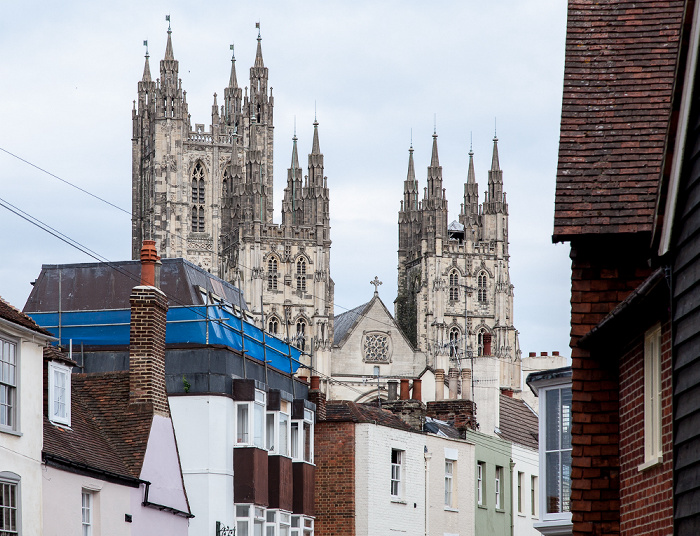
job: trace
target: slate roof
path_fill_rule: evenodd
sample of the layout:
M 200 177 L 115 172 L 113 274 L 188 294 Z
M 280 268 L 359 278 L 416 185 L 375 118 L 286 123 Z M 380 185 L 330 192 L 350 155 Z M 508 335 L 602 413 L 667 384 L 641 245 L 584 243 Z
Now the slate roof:
M 389 411 L 368 405 L 347 401 L 338 401 L 332 400 L 327 402 L 326 409 L 326 421 L 337 422 L 373 423 L 401 430 L 416 432 L 405 422 L 400 418 Z
M 530 407 L 526 403 L 519 399 L 500 394 L 500 416 L 499 437 L 506 440 L 538 451 L 538 446 L 539 424 L 538 417 Z
M 71 430 L 61 428 L 44 419 L 44 453 L 77 464 L 83 464 L 90 468 L 136 479 L 140 476 L 152 422 L 152 411 L 135 412 L 129 406 L 129 371 L 114 372 L 91 374 L 72 374 L 71 379 Z
M 59 299 L 59 275 L 61 283 L 61 310 L 68 311 L 119 309 L 130 309 L 129 297 L 134 286 L 140 284 L 141 261 L 122 261 L 110 263 L 88 263 L 57 265 L 43 265 L 41 272 L 24 307 L 24 311 L 32 313 L 58 311 Z M 185 305 L 203 305 L 203 299 L 197 287 L 201 287 L 219 296 L 228 302 L 247 310 L 247 305 L 239 289 L 182 258 L 162 259 L 160 278 L 160 288 L 168 297 L 169 307 Z
M 443 421 L 429 417 L 425 417 L 424 431 L 434 434 L 450 438 L 454 438 L 458 439 L 461 438 L 460 432 L 452 425 L 444 421 Z
M 672 97 L 684 7 L 684 0 L 665 0 L 607 1 L 569 4 L 562 113 L 555 201 L 554 242 L 585 234 L 651 231 L 667 133 L 670 126 Z
M 0 297 L 0 318 L 2 318 L 18 325 L 32 330 L 38 333 L 52 337 L 54 336 L 49 332 L 35 323 L 33 319 L 28 316 L 11 305 Z
M 352 327 L 362 318 L 371 302 L 370 301 L 334 317 L 334 332 L 333 345 L 337 346 L 351 330 Z

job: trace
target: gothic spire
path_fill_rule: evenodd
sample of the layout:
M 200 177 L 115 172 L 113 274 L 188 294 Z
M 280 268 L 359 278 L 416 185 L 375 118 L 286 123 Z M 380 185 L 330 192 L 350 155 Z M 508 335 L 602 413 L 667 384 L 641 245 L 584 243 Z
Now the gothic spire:
M 232 57 L 231 61 L 232 63 L 229 84 L 229 88 L 238 88 L 235 64 L 236 60 L 235 59 L 234 44 L 230 45 L 232 52 Z
M 491 171 L 500 171 L 499 158 L 498 153 L 498 149 L 497 142 L 498 144 L 498 139 L 495 135 L 493 139 L 494 144 L 493 149 L 492 162 Z
M 261 46 L 261 42 L 260 27 L 259 23 L 256 23 L 256 27 L 259 29 L 257 40 L 257 48 L 255 60 L 254 65 L 256 67 L 264 67 L 263 59 L 262 55 Z
M 469 157 L 469 162 L 468 171 L 467 184 L 471 184 L 476 182 L 474 167 L 473 160 L 473 158 L 474 153 L 470 146 Z
M 320 150 L 318 134 L 318 126 L 319 124 L 316 118 L 313 124 L 314 126 L 314 134 L 313 138 L 312 153 L 310 154 L 314 154 L 316 155 L 320 154 Z
M 409 149 L 409 160 L 407 176 L 407 182 L 415 182 L 415 176 L 414 161 L 413 154 L 414 150 L 412 144 Z
M 300 169 L 299 166 L 297 147 L 297 141 L 298 139 L 295 133 L 292 139 L 293 143 L 292 155 L 291 164 L 291 169 L 296 170 L 296 169 Z
M 151 78 L 149 60 L 149 55 L 147 51 L 145 57 L 145 62 L 142 80 L 144 82 L 151 82 Z
M 434 131 L 433 138 L 432 154 L 431 161 L 431 167 L 438 167 L 439 165 L 438 151 L 437 142 L 437 135 Z
M 171 30 L 169 26 L 167 33 L 168 34 L 165 55 L 164 59 L 167 60 L 174 60 L 174 56 L 171 37 L 172 30 Z

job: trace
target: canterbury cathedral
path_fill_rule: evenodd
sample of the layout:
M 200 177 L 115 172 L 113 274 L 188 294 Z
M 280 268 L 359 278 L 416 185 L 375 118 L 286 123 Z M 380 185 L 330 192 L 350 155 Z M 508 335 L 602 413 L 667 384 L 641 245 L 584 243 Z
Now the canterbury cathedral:
M 489 356 L 500 361 L 500 387 L 519 391 L 521 354 L 513 318 L 513 288 L 509 274 L 508 231 L 508 206 L 503 188 L 503 173 L 500 168 L 497 136 L 493 140 L 493 150 L 484 201 L 479 203 L 479 189 L 474 169 L 474 153 L 470 149 L 467 178 L 458 219 L 448 224 L 448 205 L 438 153 L 437 133 L 433 133 L 431 161 L 427 169 L 427 185 L 421 198 L 414 165 L 413 146 L 409 150 L 408 170 L 399 212 L 398 283 L 398 296 L 395 302 L 395 313 L 398 324 L 415 347 L 425 353 L 428 365 L 436 370 L 457 373 L 470 366 L 471 359 Z
M 295 339 L 303 350 L 314 355 L 313 367 L 325 373 L 330 370 L 330 351 L 333 329 L 334 284 L 330 274 L 330 235 L 329 192 L 319 140 L 318 123 L 314 120 L 312 146 L 306 176 L 299 163 L 296 133 L 292 139 L 291 158 L 283 199 L 281 224 L 273 223 L 274 96 L 268 86 L 268 69 L 264 66 L 260 33 L 247 87 L 240 88 L 237 77 L 235 55 L 231 61 L 229 80 L 220 106 L 214 92 L 210 125 L 192 124 L 169 29 L 165 54 L 160 63 L 160 77 L 155 80 L 151 76 L 148 52 L 132 115 L 132 257 L 137 259 L 143 239 L 153 239 L 162 257 L 182 257 L 241 288 L 252 316 L 259 325 L 263 322 L 268 331 L 281 337 Z

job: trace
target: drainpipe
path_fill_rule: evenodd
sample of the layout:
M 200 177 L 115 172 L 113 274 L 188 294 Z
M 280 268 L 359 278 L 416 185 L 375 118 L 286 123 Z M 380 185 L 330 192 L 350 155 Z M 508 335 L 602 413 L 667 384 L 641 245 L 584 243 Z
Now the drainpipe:
M 429 536 L 429 468 L 429 462 L 432 456 L 427 449 L 427 444 L 424 447 L 424 456 L 425 480 L 425 484 L 424 488 L 425 490 L 424 513 L 424 532 L 425 536 Z
M 511 458 L 509 466 L 510 468 L 510 535 L 514 536 L 514 501 L 513 480 L 513 471 L 515 464 Z

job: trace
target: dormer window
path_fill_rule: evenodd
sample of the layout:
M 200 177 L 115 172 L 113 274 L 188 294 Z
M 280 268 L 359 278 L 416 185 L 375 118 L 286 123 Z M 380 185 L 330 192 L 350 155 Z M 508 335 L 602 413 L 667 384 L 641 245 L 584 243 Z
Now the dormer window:
M 52 422 L 69 426 L 71 425 L 71 409 L 70 405 L 71 395 L 71 368 L 54 362 L 49 362 L 49 420 Z

